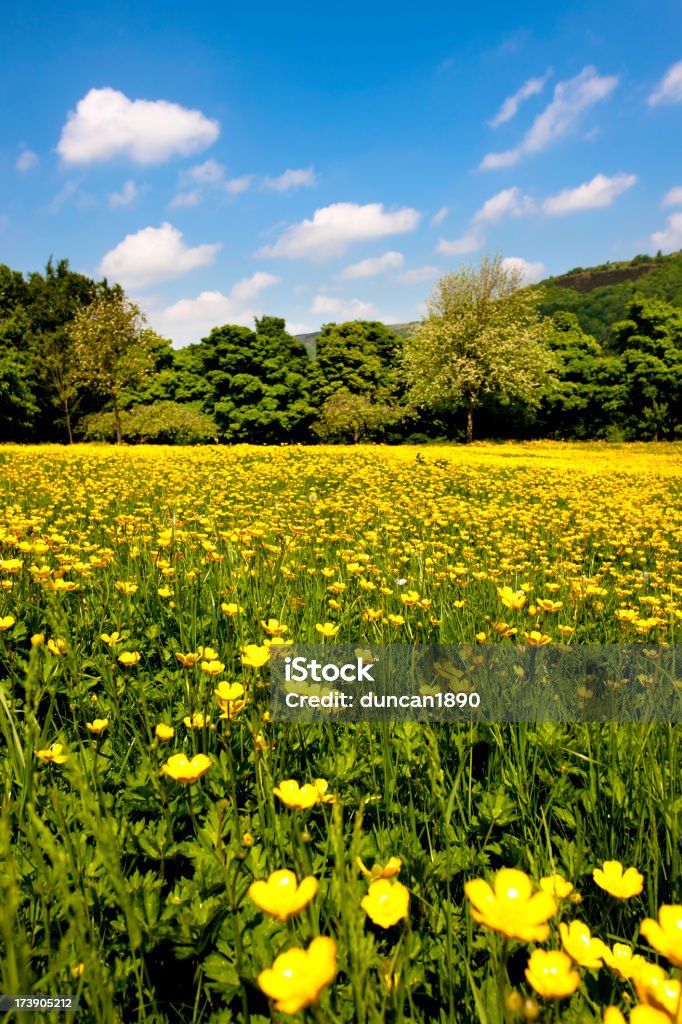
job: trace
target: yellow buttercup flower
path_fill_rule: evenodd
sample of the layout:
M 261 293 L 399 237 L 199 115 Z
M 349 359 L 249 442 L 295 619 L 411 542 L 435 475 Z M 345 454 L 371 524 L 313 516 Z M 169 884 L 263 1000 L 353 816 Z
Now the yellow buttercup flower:
M 338 633 L 341 627 L 329 622 L 325 622 L 324 624 L 317 623 L 315 626 L 315 630 L 324 637 L 329 638 L 335 637 Z
M 223 710 L 228 710 L 231 704 L 243 698 L 245 691 L 244 687 L 240 682 L 229 683 L 225 681 L 221 681 L 214 692 L 219 707 Z
M 274 788 L 273 792 L 285 806 L 295 809 L 308 809 L 321 801 L 321 796 L 320 792 L 316 786 L 310 784 L 306 784 L 301 787 L 296 780 L 291 779 L 280 782 L 279 786 Z
M 658 953 L 666 957 L 674 966 L 682 967 L 682 905 L 662 905 L 658 912 L 658 923 L 650 918 L 646 918 L 642 923 L 640 931 L 642 935 Z
M 619 1009 L 614 1006 L 608 1006 L 604 1012 L 603 1017 L 603 1024 L 626 1024 L 625 1018 Z
M 126 595 L 131 595 L 136 593 L 138 589 L 138 585 L 134 583 L 123 581 L 117 581 L 115 585 L 116 589 Z
M 221 603 L 221 609 L 227 616 L 234 617 L 238 615 L 243 612 L 243 608 L 239 605 L 235 603 Z
M 281 624 L 276 618 L 272 618 L 266 621 L 260 619 L 260 623 L 265 632 L 272 637 L 276 637 L 280 636 L 288 631 L 288 626 Z
M 224 671 L 225 665 L 216 659 L 215 661 L 202 661 L 200 666 L 201 670 L 211 676 L 220 674 Z
M 624 870 L 622 864 L 618 861 L 612 860 L 604 862 L 601 869 L 597 868 L 593 870 L 593 878 L 597 885 L 616 898 L 625 899 L 641 894 L 643 887 L 643 875 L 633 867 Z
M 131 667 L 136 665 L 139 663 L 141 656 L 140 652 L 135 651 L 131 652 L 125 652 L 121 653 L 118 657 L 118 661 L 123 665 L 127 667 Z
M 199 729 L 207 727 L 211 720 L 210 716 L 206 716 L 201 712 L 194 712 L 191 717 L 187 716 L 183 717 L 183 722 L 186 727 L 192 729 Z
M 533 646 L 543 646 L 552 642 L 551 637 L 546 634 L 542 634 L 540 631 L 534 630 L 530 632 L 524 632 L 524 636 L 528 645 Z
M 165 742 L 171 739 L 174 735 L 174 728 L 162 722 L 156 725 L 155 734 L 160 741 Z
M 242 646 L 241 652 L 241 660 L 243 665 L 250 668 L 257 669 L 261 668 L 269 661 L 270 655 L 270 650 L 268 646 L 264 645 L 249 644 Z
M 531 881 L 525 873 L 517 869 L 503 868 L 494 876 L 494 889 L 482 879 L 475 879 L 465 884 L 465 892 L 473 906 L 472 915 L 476 921 L 511 938 L 517 938 L 523 941 L 544 941 L 549 933 L 549 927 L 545 922 L 557 912 L 556 901 L 548 893 L 541 891 L 534 894 Z
M 100 634 L 100 639 L 105 643 L 110 646 L 114 646 L 120 642 L 122 638 L 120 632 L 115 631 L 110 634 L 104 633 Z
M 31 636 L 30 641 L 32 647 L 39 647 L 44 645 L 45 641 L 45 633 L 36 633 Z
M 274 1000 L 275 1009 L 282 1013 L 293 1014 L 317 1002 L 322 992 L 336 977 L 336 942 L 329 937 L 317 936 L 310 944 L 307 950 L 296 948 L 290 949 L 278 956 L 271 967 L 261 972 L 258 978 L 259 987 L 270 998 Z
M 639 954 L 634 954 L 632 948 L 622 943 L 615 943 L 612 948 L 606 947 L 603 954 L 604 964 L 616 973 L 622 978 L 628 980 L 634 977 L 640 966 L 646 962 L 644 958 Z
M 682 982 L 669 978 L 661 967 L 645 962 L 636 973 L 633 980 L 638 997 L 646 1005 L 667 1015 L 670 1024 L 682 1024 Z
M 161 769 L 164 774 L 176 781 L 185 784 L 190 784 L 195 782 L 205 774 L 212 767 L 212 761 L 207 755 L 199 754 L 190 759 L 184 754 L 180 753 L 171 756 Z
M 564 949 L 576 964 L 583 967 L 594 969 L 601 967 L 607 948 L 603 941 L 591 936 L 588 926 L 578 921 L 572 921 L 569 926 L 562 922 L 559 926 L 562 944 Z
M 0 631 L 4 631 L 9 629 L 14 625 L 16 621 L 15 617 L 11 615 L 8 615 L 0 618 Z
M 563 952 L 536 949 L 530 954 L 529 963 L 524 974 L 528 982 L 539 995 L 546 999 L 561 999 L 572 995 L 580 985 L 580 975 L 573 967 L 572 959 Z
M 86 722 L 86 728 L 92 733 L 98 735 L 104 732 L 109 726 L 109 720 L 105 718 L 106 719 L 96 719 L 91 722 Z
M 573 892 L 574 888 L 573 884 L 565 879 L 559 874 L 555 874 L 541 878 L 539 884 L 542 890 L 557 899 L 565 899 Z
M 178 660 L 183 667 L 189 668 L 194 666 L 199 661 L 201 656 L 199 653 L 191 652 L 187 653 L 175 652 L 176 659 Z
M 360 857 L 356 857 L 356 863 L 362 874 L 369 878 L 378 879 L 382 878 L 386 879 L 398 875 L 402 866 L 402 862 L 400 858 L 393 856 L 392 855 L 383 867 L 376 862 L 369 871 Z
M 62 743 L 54 743 L 50 748 L 34 751 L 37 757 L 43 761 L 58 764 L 64 764 L 68 759 L 68 755 L 62 752 L 64 749 Z
M 67 642 L 63 639 L 59 638 L 53 639 L 52 638 L 48 640 L 47 645 L 48 650 L 55 656 L 60 656 L 66 653 L 67 649 Z
M 272 872 L 267 880 L 253 881 L 248 890 L 248 894 L 251 899 L 261 910 L 283 922 L 304 909 L 316 894 L 318 887 L 317 879 L 311 876 L 305 878 L 298 884 L 295 872 L 285 869 Z
M 367 895 L 361 900 L 361 906 L 373 922 L 383 928 L 389 928 L 408 916 L 409 898 L 409 889 L 398 881 L 392 882 L 385 878 L 380 878 L 370 884 Z

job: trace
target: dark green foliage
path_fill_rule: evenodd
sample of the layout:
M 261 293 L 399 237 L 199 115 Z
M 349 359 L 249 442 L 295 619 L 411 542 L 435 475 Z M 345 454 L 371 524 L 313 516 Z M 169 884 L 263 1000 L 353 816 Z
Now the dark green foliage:
M 146 405 L 137 405 L 121 412 L 121 429 L 123 440 L 130 443 L 191 444 L 217 440 L 218 429 L 210 417 L 189 405 L 181 405 L 172 401 L 159 401 Z M 88 441 L 114 441 L 117 435 L 114 411 L 91 414 L 82 420 L 80 426 L 84 439 Z

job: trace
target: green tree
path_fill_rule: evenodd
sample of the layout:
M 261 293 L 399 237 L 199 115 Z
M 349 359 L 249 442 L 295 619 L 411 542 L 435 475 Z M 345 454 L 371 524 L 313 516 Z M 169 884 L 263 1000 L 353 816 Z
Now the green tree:
M 0 351 L 0 441 L 22 441 L 30 439 L 33 432 L 34 421 L 38 408 L 26 376 L 26 366 L 15 352 Z
M 400 389 L 400 356 L 404 340 L 381 323 L 372 321 L 351 321 L 340 324 L 331 323 L 325 325 L 317 339 L 313 374 L 315 393 L 322 402 L 339 390 L 345 389 L 352 394 L 369 396 L 378 401 L 396 396 Z
M 329 441 L 341 440 L 356 443 L 363 439 L 370 439 L 381 435 L 386 428 L 399 422 L 409 415 L 408 409 L 383 402 L 374 402 L 367 395 L 350 393 L 346 388 L 341 388 L 333 393 L 323 404 L 318 421 L 313 426 L 313 430 L 322 440 Z
M 542 322 L 537 309 L 537 298 L 531 291 L 522 287 L 522 274 L 518 269 L 506 267 L 501 256 L 483 258 L 477 267 L 464 267 L 439 279 L 427 304 L 427 314 L 404 344 L 404 363 L 411 399 L 417 406 L 435 409 L 452 406 L 464 407 L 466 414 L 466 441 L 472 441 L 474 412 L 487 396 L 513 398 L 531 406 L 538 406 L 544 385 L 550 381 L 557 362 L 543 338 Z
M 94 389 L 111 402 L 115 422 L 117 443 L 121 443 L 121 399 L 126 389 L 139 385 L 149 373 L 154 363 L 153 349 L 159 338 L 148 328 L 146 319 L 139 309 L 119 292 L 102 296 L 79 312 L 70 325 L 69 332 L 73 342 L 73 355 L 75 366 L 75 378 L 80 386 Z
M 139 405 L 120 411 L 120 425 L 122 437 L 127 441 L 135 443 L 180 444 L 194 444 L 216 439 L 218 431 L 215 423 L 205 414 L 190 405 L 184 405 L 171 401 L 162 400 L 146 405 Z M 116 436 L 116 424 L 113 412 L 100 412 L 85 417 L 80 424 L 86 440 L 110 440 Z

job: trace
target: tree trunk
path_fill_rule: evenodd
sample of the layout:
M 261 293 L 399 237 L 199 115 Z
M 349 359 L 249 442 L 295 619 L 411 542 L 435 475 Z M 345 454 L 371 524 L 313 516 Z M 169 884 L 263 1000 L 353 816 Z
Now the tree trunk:
M 68 435 L 70 445 L 74 445 L 71 425 L 71 418 L 69 408 L 68 399 L 65 399 L 64 404 L 65 416 Z
M 468 444 L 473 441 L 473 409 L 474 407 L 473 402 L 470 398 L 467 405 L 467 414 L 466 437 L 466 443 Z
M 118 401 L 117 396 L 114 396 L 113 408 L 115 420 L 116 434 L 116 444 L 120 445 L 122 442 L 120 412 L 118 405 Z

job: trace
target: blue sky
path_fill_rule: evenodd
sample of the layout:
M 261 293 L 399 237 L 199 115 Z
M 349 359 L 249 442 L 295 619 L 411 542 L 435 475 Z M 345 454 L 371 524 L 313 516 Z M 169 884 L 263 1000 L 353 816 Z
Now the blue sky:
M 119 282 L 148 315 L 151 325 L 178 345 L 198 340 L 221 322 L 252 324 L 254 315 L 284 315 L 293 333 L 316 330 L 324 322 L 361 318 L 396 322 L 417 319 L 437 277 L 485 253 L 499 252 L 522 267 L 529 280 L 579 266 L 682 248 L 682 7 L 677 0 L 572 3 L 562 12 L 544 3 L 502 4 L 347 2 L 340 6 L 305 3 L 126 3 L 98 7 L 83 3 L 15 5 L 3 13 L 2 128 L 0 143 L 0 261 L 25 272 L 42 269 L 49 257 L 68 258 L 73 269 Z

